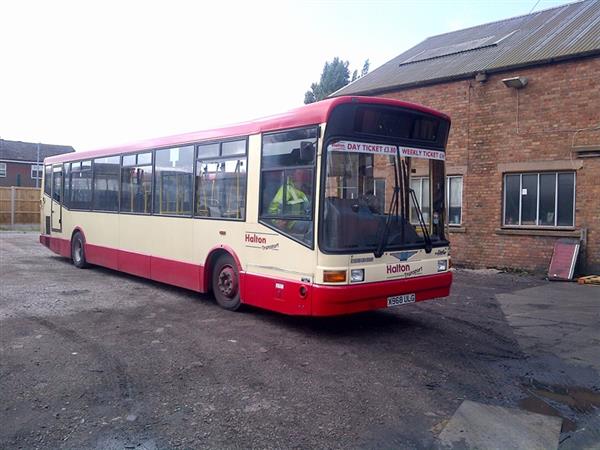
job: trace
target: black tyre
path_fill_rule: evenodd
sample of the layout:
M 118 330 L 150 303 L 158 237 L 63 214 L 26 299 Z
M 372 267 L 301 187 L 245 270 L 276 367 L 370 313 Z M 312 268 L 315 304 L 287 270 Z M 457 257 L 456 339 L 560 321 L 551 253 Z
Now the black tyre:
M 83 269 L 89 267 L 89 265 L 86 260 L 85 252 L 84 240 L 82 234 L 78 232 L 74 234 L 71 243 L 71 257 L 74 265 L 78 268 Z
M 240 296 L 239 273 L 236 264 L 230 254 L 219 256 L 212 272 L 212 287 L 215 298 L 218 304 L 223 308 L 231 311 L 235 311 L 239 309 L 241 305 Z

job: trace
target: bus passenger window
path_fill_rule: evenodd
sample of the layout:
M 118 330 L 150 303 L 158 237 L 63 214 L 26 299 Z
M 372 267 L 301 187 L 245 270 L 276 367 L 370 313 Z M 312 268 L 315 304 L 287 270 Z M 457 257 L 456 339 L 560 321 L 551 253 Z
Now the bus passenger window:
M 80 209 L 85 210 L 90 209 L 92 196 L 92 171 L 91 160 L 71 163 L 71 169 L 70 180 L 67 180 L 71 183 L 69 191 L 72 197 L 69 200 L 69 204 L 72 209 Z
M 118 211 L 119 203 L 119 187 L 120 159 L 119 155 L 112 157 L 94 159 L 94 181 L 93 206 L 92 210 L 105 211 Z
M 70 172 L 71 164 L 65 163 L 63 166 L 63 206 L 70 208 L 71 190 L 71 177 Z
M 194 146 L 187 146 L 185 147 L 173 148 L 157 150 L 155 156 L 155 169 L 154 178 L 155 182 L 154 209 L 155 214 L 192 216 L 192 201 L 193 193 L 192 180 L 193 176 Z
M 198 146 L 198 156 L 196 172 L 196 196 L 195 215 L 202 217 L 215 217 L 238 220 L 243 220 L 245 216 L 247 160 L 245 156 L 246 152 L 246 139 L 219 143 L 207 144 Z
M 312 246 L 314 241 L 313 203 L 314 199 L 314 169 L 317 140 L 317 128 L 309 128 L 270 134 L 263 136 L 263 143 L 261 177 L 261 201 L 260 216 L 261 222 L 306 245 Z
M 61 203 L 62 199 L 62 166 L 58 166 L 53 168 L 53 185 L 52 194 L 53 198 L 56 202 Z
M 120 212 L 127 212 L 147 214 L 151 214 L 152 200 L 152 152 L 139 154 L 129 155 L 123 156 L 121 175 L 121 191 Z
M 49 196 L 51 195 L 52 170 L 50 165 L 46 165 L 45 167 L 44 182 L 44 193 Z

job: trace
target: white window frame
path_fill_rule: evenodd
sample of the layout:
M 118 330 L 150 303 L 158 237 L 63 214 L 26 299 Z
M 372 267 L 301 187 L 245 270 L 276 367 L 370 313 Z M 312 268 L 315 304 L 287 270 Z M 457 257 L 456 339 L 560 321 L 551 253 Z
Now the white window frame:
M 464 213 L 463 201 L 464 185 L 464 175 L 446 175 L 446 193 L 447 209 L 448 225 L 451 227 L 458 227 L 462 226 Z M 450 217 L 449 213 L 450 209 L 450 178 L 461 178 L 461 184 L 460 207 L 460 221 L 457 223 L 450 223 Z
M 30 169 L 31 179 L 35 179 L 42 180 L 43 173 L 44 169 L 44 165 L 42 164 L 32 164 Z M 33 173 L 37 173 L 37 177 L 33 175 L 35 174 Z
M 429 203 L 430 211 L 431 213 L 431 192 L 430 179 L 429 175 L 421 175 L 419 176 L 414 176 L 410 177 L 410 188 L 412 188 L 412 182 L 418 179 L 420 186 L 418 196 L 415 192 L 420 209 L 425 217 L 424 209 L 423 194 L 423 184 L 427 183 L 429 188 L 430 194 Z M 410 203 L 409 212 L 409 222 L 414 225 L 419 225 L 419 217 L 413 217 L 412 213 L 414 206 L 411 199 Z M 427 220 L 424 221 L 427 223 Z
M 574 229 L 576 221 L 575 215 L 576 209 L 576 172 L 572 171 L 549 171 L 547 172 L 525 172 L 503 173 L 503 194 L 502 217 L 502 226 L 506 228 L 531 228 L 554 229 Z M 540 189 L 540 174 L 555 174 L 555 190 L 554 194 L 555 198 L 554 221 L 554 225 L 541 225 L 539 219 Z M 571 225 L 558 225 L 558 176 L 561 174 L 573 174 L 573 186 L 572 213 L 573 221 Z M 536 224 L 522 224 L 522 182 L 523 175 L 537 175 L 537 181 Z M 519 224 L 506 224 L 506 198 L 507 194 L 506 183 L 507 176 L 519 175 Z
M 0 177 L 6 177 L 7 175 L 7 163 L 1 162 L 0 163 Z

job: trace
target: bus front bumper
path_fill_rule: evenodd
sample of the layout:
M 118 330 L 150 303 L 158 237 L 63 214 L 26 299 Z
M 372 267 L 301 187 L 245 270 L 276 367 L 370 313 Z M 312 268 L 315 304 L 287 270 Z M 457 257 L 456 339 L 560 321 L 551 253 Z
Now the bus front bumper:
M 445 297 L 449 295 L 453 276 L 451 271 L 443 273 L 412 278 L 341 286 L 327 285 L 312 285 L 312 306 L 311 316 L 328 316 L 348 314 L 388 307 L 388 297 L 406 294 L 415 294 L 416 302 L 441 297 Z

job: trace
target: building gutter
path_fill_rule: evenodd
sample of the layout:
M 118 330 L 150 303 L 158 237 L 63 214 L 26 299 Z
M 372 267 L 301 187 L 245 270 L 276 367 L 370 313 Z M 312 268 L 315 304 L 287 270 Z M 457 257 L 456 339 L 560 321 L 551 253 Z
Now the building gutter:
M 12 163 L 29 164 L 38 164 L 36 161 L 19 160 L 1 159 L 0 158 L 0 162 Z M 40 163 L 38 163 L 41 164 L 41 160 Z

